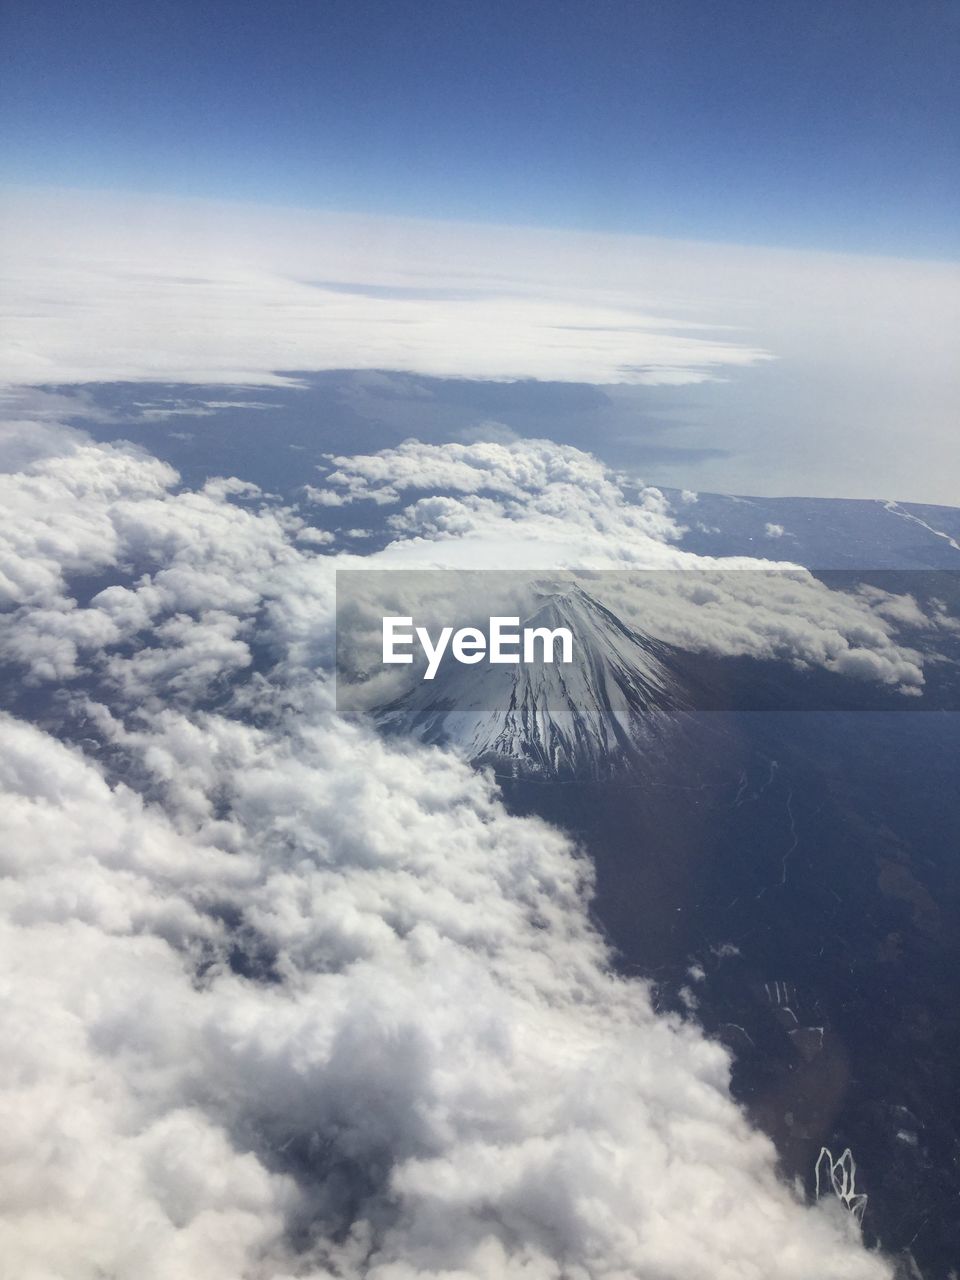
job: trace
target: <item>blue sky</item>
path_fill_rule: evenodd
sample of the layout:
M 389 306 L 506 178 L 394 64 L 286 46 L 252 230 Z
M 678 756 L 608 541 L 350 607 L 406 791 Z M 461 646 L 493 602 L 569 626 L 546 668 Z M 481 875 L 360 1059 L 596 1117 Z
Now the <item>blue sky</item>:
M 239 0 L 74 1 L 5 0 L 0 27 L 0 105 L 6 142 L 0 177 L 9 184 L 114 188 L 351 210 L 933 257 L 958 257 L 960 4 L 953 0 L 513 0 L 383 0 L 282 0 L 270 5 Z

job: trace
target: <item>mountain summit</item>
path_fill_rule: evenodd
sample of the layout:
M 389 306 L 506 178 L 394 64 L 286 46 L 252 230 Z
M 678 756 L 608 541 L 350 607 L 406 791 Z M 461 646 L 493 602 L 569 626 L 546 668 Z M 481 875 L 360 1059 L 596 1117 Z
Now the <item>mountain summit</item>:
M 373 714 L 384 732 L 411 735 L 426 743 L 458 746 L 475 763 L 485 763 L 514 776 L 596 779 L 616 775 L 654 749 L 685 704 L 681 682 L 670 666 L 670 648 L 630 628 L 580 587 L 541 592 L 536 610 L 523 620 L 522 627 L 569 628 L 573 636 L 573 662 L 470 666 L 445 661 L 433 682 L 420 684 Z

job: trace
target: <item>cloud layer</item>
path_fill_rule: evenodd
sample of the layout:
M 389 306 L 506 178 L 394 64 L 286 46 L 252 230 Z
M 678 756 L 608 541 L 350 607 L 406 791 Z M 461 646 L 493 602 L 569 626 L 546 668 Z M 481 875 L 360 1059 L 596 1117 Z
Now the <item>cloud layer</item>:
M 469 249 L 430 225 L 261 211 L 193 202 L 127 203 L 77 195 L 43 202 L 13 197 L 4 207 L 4 239 L 18 248 L 3 264 L 7 340 L 0 348 L 0 380 L 14 383 L 79 382 L 149 379 L 228 384 L 279 382 L 278 371 L 346 368 L 402 370 L 459 377 L 665 384 L 695 383 L 768 358 L 750 337 L 729 330 L 723 318 L 699 316 L 648 289 L 626 290 L 563 277 L 556 269 L 525 265 L 515 245 L 508 245 L 509 258 L 485 276 L 467 265 Z M 547 255 L 558 268 L 563 245 Z M 498 256 L 495 243 L 484 245 L 484 256 Z
M 564 838 L 533 821 L 507 818 L 487 782 L 450 759 L 388 753 L 377 743 L 322 721 L 283 740 L 224 720 L 166 716 L 134 739 L 112 731 L 148 768 L 164 800 L 149 806 L 122 784 L 109 789 L 96 767 L 33 728 L 4 723 L 5 977 L 9 1028 L 3 1157 L 9 1186 L 0 1241 L 19 1276 L 308 1277 L 713 1276 L 872 1277 L 886 1274 L 827 1213 L 805 1209 L 775 1180 L 770 1144 L 749 1129 L 728 1098 L 726 1054 L 691 1027 L 652 1014 L 644 986 L 613 979 L 583 909 L 589 874 Z
M 808 1279 L 881 1280 L 889 1268 L 861 1247 L 854 1222 L 831 1202 L 811 1208 L 777 1180 L 771 1143 L 750 1128 L 728 1094 L 728 1054 L 691 1023 L 653 1013 L 645 983 L 618 978 L 588 915 L 592 868 L 567 837 L 536 820 L 508 816 L 491 781 L 445 752 L 389 746 L 334 716 L 329 674 L 334 565 L 359 562 L 303 541 L 304 516 L 234 481 L 184 491 L 166 466 L 126 446 L 94 445 L 75 432 L 47 433 L 40 456 L 22 466 L 23 434 L 14 426 L 5 433 L 5 656 L 33 680 L 46 729 L 7 716 L 0 722 L 2 975 L 6 1042 L 2 1101 L 0 1250 L 23 1280 L 126 1280 L 352 1280 L 628 1280 Z M 464 528 L 425 536 L 418 503 L 397 518 L 397 543 L 372 559 L 388 565 L 401 550 L 481 542 L 495 503 L 499 524 L 560 531 L 559 504 L 573 485 L 587 494 L 565 536 L 611 549 L 626 520 L 636 553 L 668 555 L 672 518 L 654 491 L 631 504 L 617 479 L 587 455 L 541 443 L 422 455 L 420 483 L 459 491 Z M 393 457 L 338 459 L 334 491 L 405 490 L 413 446 Z
M 882 498 L 953 504 L 960 485 L 954 430 L 960 385 L 952 338 L 957 329 L 958 267 L 951 264 L 540 230 L 420 222 L 119 195 L 11 192 L 1 210 L 0 383 L 43 384 L 127 379 L 215 383 L 271 383 L 285 371 L 329 369 L 399 370 L 457 378 L 527 379 L 660 386 L 659 392 L 630 393 L 636 428 L 615 427 L 609 453 L 656 460 L 662 483 L 723 492 Z
M 332 457 L 323 488 L 309 487 L 308 498 L 321 502 L 396 504 L 401 508 L 387 519 L 397 537 L 367 564 L 394 570 L 454 566 L 461 569 L 533 569 L 553 573 L 565 569 L 623 570 L 591 579 L 589 589 L 625 621 L 687 650 L 793 661 L 895 686 L 907 693 L 919 693 L 923 684 L 922 656 L 896 637 L 897 622 L 937 628 L 939 619 L 926 620 L 910 597 L 891 597 L 865 591 L 854 594 L 831 590 L 804 570 L 791 571 L 789 561 L 766 561 L 745 557 L 709 558 L 682 551 L 674 545 L 685 510 L 675 513 L 657 488 L 636 489 L 585 452 L 546 441 L 432 445 L 413 440 L 379 454 Z M 468 612 L 471 587 L 465 585 L 461 611 Z M 396 609 L 403 614 L 410 607 L 398 599 Z

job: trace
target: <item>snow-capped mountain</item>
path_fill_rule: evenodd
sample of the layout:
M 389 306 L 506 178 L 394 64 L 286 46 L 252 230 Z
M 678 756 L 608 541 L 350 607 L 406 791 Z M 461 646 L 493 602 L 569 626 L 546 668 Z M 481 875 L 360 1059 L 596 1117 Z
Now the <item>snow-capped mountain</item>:
M 573 637 L 574 662 L 470 666 L 445 661 L 433 682 L 423 682 L 374 714 L 385 732 L 408 734 L 428 743 L 459 746 L 470 759 L 518 776 L 601 778 L 620 772 L 661 744 L 686 704 L 681 681 L 670 665 L 670 648 L 627 627 L 611 612 L 581 588 L 542 591 L 536 609 L 522 623 L 523 627 L 569 628 Z

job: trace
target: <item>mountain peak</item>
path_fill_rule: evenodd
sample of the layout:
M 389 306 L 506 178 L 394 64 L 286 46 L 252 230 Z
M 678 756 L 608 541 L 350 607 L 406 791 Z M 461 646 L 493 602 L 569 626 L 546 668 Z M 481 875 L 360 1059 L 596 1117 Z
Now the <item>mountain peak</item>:
M 579 586 L 539 589 L 535 606 L 522 623 L 523 627 L 568 627 L 573 635 L 573 662 L 468 667 L 445 662 L 431 684 L 422 683 L 373 714 L 384 732 L 407 734 L 427 743 L 458 746 L 475 764 L 490 764 L 509 775 L 563 778 L 602 778 L 618 774 L 653 749 L 685 704 L 681 684 L 669 664 L 669 648 L 629 627 Z

